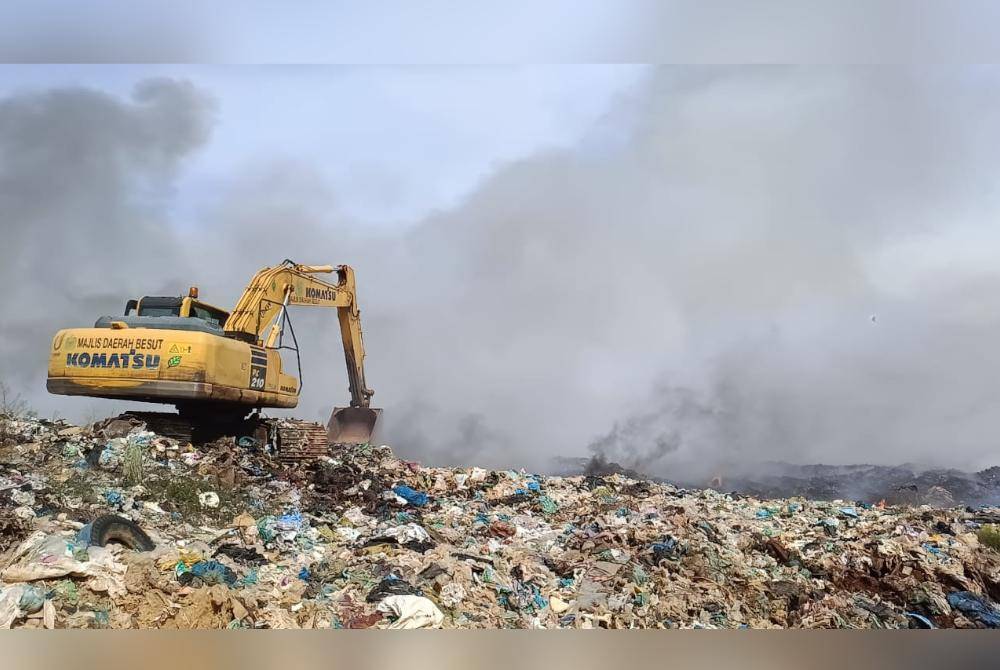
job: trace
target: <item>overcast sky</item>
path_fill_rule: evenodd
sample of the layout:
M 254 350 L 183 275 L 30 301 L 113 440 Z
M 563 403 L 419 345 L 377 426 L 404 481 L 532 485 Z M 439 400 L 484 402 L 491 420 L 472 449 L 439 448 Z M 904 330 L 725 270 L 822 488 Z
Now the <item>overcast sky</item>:
M 192 221 L 192 210 L 210 203 L 213 194 L 227 182 L 270 161 L 289 161 L 318 172 L 336 190 L 339 205 L 366 226 L 405 226 L 435 208 L 451 207 L 497 166 L 544 149 L 572 145 L 605 113 L 614 98 L 635 88 L 647 66 L 485 66 L 479 67 L 181 66 L 73 65 L 69 66 L 0 66 L 0 95 L 65 86 L 83 86 L 127 97 L 137 82 L 148 77 L 162 76 L 186 79 L 210 92 L 217 104 L 217 118 L 210 140 L 187 160 L 171 204 L 178 214 L 173 223 L 183 225 Z

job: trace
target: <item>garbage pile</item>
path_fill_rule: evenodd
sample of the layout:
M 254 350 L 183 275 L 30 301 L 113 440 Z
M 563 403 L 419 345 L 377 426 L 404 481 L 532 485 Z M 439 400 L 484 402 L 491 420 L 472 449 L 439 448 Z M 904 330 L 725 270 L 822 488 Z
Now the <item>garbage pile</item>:
M 953 469 L 923 467 L 913 464 L 890 466 L 865 464 L 843 465 L 812 464 L 804 465 L 781 462 L 766 462 L 750 466 L 744 465 L 730 472 L 721 472 L 709 481 L 670 480 L 627 468 L 616 462 L 607 460 L 602 453 L 589 458 L 557 458 L 552 461 L 555 472 L 566 475 L 579 474 L 611 475 L 618 474 L 633 478 L 672 483 L 690 487 L 709 487 L 760 497 L 803 497 L 820 500 L 851 499 L 874 503 L 884 501 L 890 504 L 911 505 L 929 505 L 933 507 L 1000 505 L 1000 467 L 995 466 L 976 472 L 969 472 Z
M 795 495 L 819 499 L 830 499 L 844 496 L 873 502 L 884 500 L 892 504 L 927 505 L 934 507 L 1000 505 L 1000 467 L 993 467 L 977 472 L 965 472 L 954 469 L 924 468 L 913 465 L 890 466 L 868 465 L 796 465 L 784 463 L 767 463 L 760 467 L 757 473 L 728 478 L 725 485 L 746 493 L 760 496 Z
M 63 628 L 969 628 L 1000 628 L 1000 509 L 893 507 L 847 500 L 763 499 L 638 480 L 620 474 L 547 477 L 520 471 L 426 467 L 397 458 L 389 447 L 362 446 L 339 449 L 312 463 L 285 463 L 255 440 L 224 438 L 198 449 L 150 431 L 135 421 L 111 420 L 84 427 L 24 417 L 0 419 L 0 627 Z

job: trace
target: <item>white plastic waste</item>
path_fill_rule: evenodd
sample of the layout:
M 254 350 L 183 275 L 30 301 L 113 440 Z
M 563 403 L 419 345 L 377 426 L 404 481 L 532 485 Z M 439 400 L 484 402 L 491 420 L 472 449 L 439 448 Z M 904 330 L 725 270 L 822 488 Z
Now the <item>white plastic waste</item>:
M 3 586 L 0 590 L 0 629 L 10 629 L 13 622 L 23 614 L 18 606 L 24 589 L 23 585 L 17 585 Z
M 105 547 L 87 547 L 88 561 L 79 561 L 73 556 L 71 539 L 58 535 L 47 536 L 44 532 L 36 531 L 23 542 L 14 553 L 12 557 L 16 562 L 0 572 L 0 580 L 9 583 L 26 582 L 70 576 L 88 577 L 87 585 L 92 591 L 107 592 L 113 596 L 124 595 L 126 591 L 123 577 L 128 567 L 117 561 L 112 551 Z
M 431 600 L 421 596 L 411 595 L 391 595 L 383 599 L 377 607 L 378 611 L 396 616 L 396 620 L 388 625 L 388 629 L 409 629 L 436 628 L 440 627 L 444 620 L 444 615 Z
M 402 544 L 413 541 L 422 542 L 431 539 L 428 533 L 423 527 L 413 522 L 388 528 L 383 531 L 379 536 L 392 538 Z
M 456 582 L 450 582 L 441 589 L 440 596 L 440 600 L 443 605 L 447 607 L 454 607 L 463 601 L 466 596 L 466 591 L 462 585 Z
M 199 493 L 199 501 L 202 507 L 215 508 L 220 504 L 220 499 L 218 493 L 211 491 Z

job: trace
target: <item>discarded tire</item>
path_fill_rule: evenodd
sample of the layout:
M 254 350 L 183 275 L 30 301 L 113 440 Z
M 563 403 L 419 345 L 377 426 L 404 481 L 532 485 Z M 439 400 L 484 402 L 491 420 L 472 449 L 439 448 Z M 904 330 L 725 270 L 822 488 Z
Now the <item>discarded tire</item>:
M 151 539 L 138 525 L 126 518 L 116 515 L 103 515 L 93 521 L 91 532 L 91 545 L 104 546 L 111 542 L 116 542 L 137 551 L 150 551 L 155 548 L 155 544 Z

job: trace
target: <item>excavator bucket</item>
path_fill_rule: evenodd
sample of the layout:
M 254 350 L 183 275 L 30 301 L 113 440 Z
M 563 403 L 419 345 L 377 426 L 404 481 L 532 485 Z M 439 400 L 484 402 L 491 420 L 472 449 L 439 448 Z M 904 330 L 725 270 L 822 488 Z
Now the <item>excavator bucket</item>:
M 328 423 L 328 436 L 330 444 L 363 444 L 372 442 L 382 410 L 373 408 L 345 407 L 347 408 L 334 408 Z

